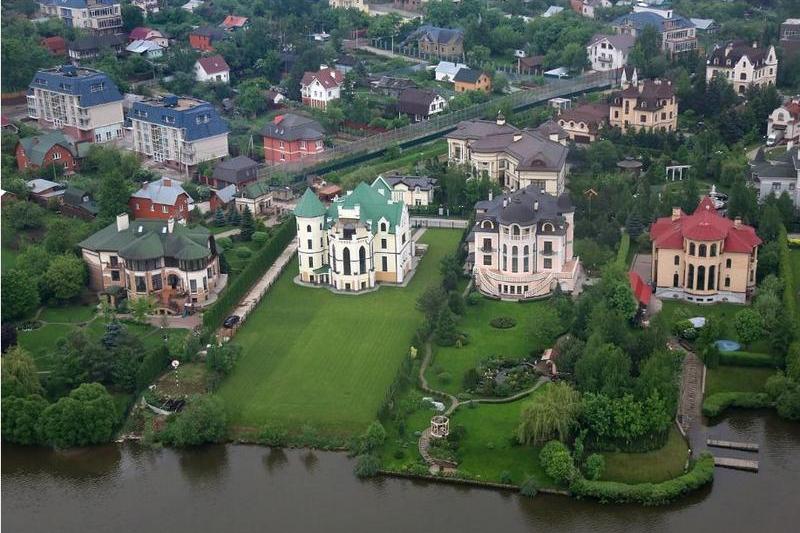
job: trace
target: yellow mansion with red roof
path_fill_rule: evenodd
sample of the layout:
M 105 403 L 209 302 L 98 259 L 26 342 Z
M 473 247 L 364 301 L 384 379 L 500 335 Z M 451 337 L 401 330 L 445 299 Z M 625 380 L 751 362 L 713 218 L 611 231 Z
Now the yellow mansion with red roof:
M 652 241 L 652 274 L 656 295 L 663 299 L 674 298 L 700 303 L 709 303 L 722 301 L 745 303 L 748 295 L 756 285 L 757 250 L 762 241 L 756 234 L 753 227 L 743 224 L 740 219 L 731 220 L 718 214 L 710 197 L 704 197 L 692 214 L 688 215 L 678 208 L 674 208 L 671 216 L 659 218 L 651 225 L 650 234 Z

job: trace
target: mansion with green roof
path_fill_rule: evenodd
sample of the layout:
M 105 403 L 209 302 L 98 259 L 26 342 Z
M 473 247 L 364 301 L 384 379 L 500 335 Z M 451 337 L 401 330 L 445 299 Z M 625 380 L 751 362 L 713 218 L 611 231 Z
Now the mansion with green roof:
M 220 275 L 219 260 L 214 238 L 206 227 L 199 226 L 191 228 L 171 220 L 142 219 L 130 221 L 127 213 L 119 216 L 115 222 L 97 232 L 78 244 L 90 275 L 89 285 L 94 291 L 110 293 L 124 290 L 130 299 L 145 296 L 155 297 L 157 308 L 174 313 L 182 312 L 185 307 L 202 306 L 214 300 L 214 296 L 223 286 L 225 277 Z
M 379 176 L 371 186 L 363 182 L 344 196 L 334 199 L 327 208 L 309 188 L 305 191 L 294 211 L 297 223 L 299 277 L 301 281 L 344 291 L 356 292 L 373 288 L 378 282 L 401 284 L 406 280 L 414 267 L 415 248 L 411 238 L 411 230 L 408 210 L 403 201 L 392 200 L 392 188 Z

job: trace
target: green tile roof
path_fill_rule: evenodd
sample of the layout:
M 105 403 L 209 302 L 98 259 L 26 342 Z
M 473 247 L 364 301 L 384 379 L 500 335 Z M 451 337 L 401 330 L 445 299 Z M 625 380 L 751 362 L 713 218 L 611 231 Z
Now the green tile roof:
M 139 260 L 169 257 L 181 260 L 190 260 L 207 258 L 212 254 L 209 245 L 210 231 L 203 226 L 189 227 L 175 223 L 172 234 L 167 232 L 167 222 L 159 220 L 132 220 L 127 230 L 117 231 L 116 223 L 111 224 L 79 243 L 79 247 L 95 251 L 115 252 L 125 259 Z
M 268 183 L 265 181 L 256 181 L 249 184 L 243 189 L 242 193 L 242 197 L 250 199 L 256 199 L 269 193 L 270 189 Z
M 376 180 L 372 187 L 362 182 L 350 193 L 334 201 L 328 209 L 328 222 L 338 221 L 338 208 L 352 209 L 358 206 L 360 221 L 364 223 L 371 222 L 370 230 L 374 233 L 378 232 L 378 222 L 382 217 L 389 222 L 389 233 L 394 233 L 396 226 L 401 222 L 404 206 L 403 202 L 392 201 L 390 196 L 379 192 L 382 180 Z
M 41 135 L 30 137 L 26 137 L 19 140 L 28 159 L 37 166 L 43 166 L 44 158 L 49 150 L 56 145 L 60 145 L 67 149 L 73 156 L 77 155 L 74 141 L 66 136 L 60 131 L 52 131 Z M 86 143 L 88 146 L 92 143 Z
M 325 207 L 313 191 L 308 187 L 295 207 L 294 213 L 296 217 L 305 218 L 312 218 L 321 216 L 325 214 Z

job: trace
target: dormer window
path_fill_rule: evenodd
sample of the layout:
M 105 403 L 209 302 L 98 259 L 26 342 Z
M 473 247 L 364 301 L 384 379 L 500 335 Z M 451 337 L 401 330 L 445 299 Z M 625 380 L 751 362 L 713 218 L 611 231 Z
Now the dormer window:
M 100 83 L 91 84 L 90 89 L 91 92 L 94 93 L 103 91 L 105 86 L 104 82 L 100 82 Z
M 171 115 L 164 115 L 163 117 L 164 123 L 169 124 L 174 124 L 175 122 L 175 117 Z

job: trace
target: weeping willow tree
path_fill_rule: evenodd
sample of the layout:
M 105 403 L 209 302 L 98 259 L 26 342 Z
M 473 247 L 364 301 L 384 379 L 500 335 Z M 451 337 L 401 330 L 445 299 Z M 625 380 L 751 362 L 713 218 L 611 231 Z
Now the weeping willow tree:
M 576 425 L 580 410 L 580 393 L 566 383 L 563 382 L 549 385 L 541 396 L 523 406 L 517 431 L 518 442 L 529 445 L 545 443 L 555 437 L 562 441 L 566 441 L 569 437 L 572 430 Z

